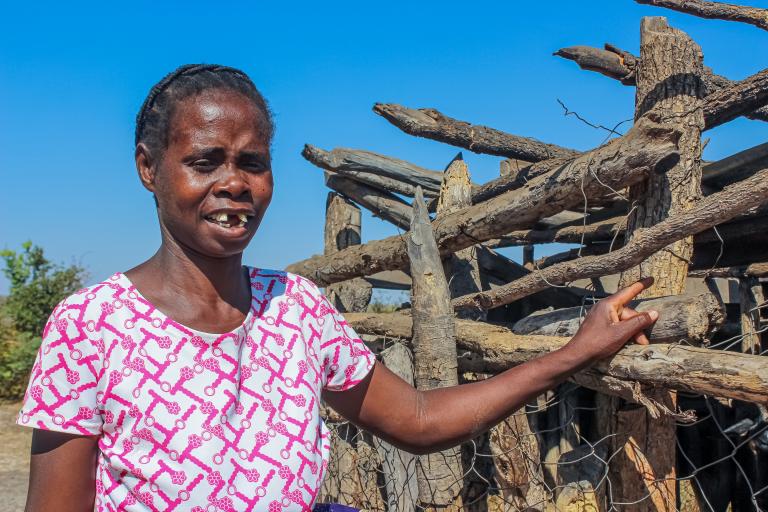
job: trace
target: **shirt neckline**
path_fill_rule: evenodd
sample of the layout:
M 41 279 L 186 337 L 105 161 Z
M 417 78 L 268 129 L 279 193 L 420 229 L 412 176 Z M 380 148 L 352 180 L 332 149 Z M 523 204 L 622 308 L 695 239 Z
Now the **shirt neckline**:
M 255 299 L 253 287 L 252 268 L 247 266 L 243 266 L 249 278 L 249 285 L 251 292 L 251 298 L 248 312 L 243 322 L 232 330 L 220 333 L 212 333 L 195 329 L 172 318 L 166 314 L 140 292 L 128 276 L 121 272 L 117 272 L 118 279 L 123 281 L 128 291 L 133 293 L 140 300 L 150 306 L 153 310 L 152 316 L 159 318 L 164 325 L 170 323 L 175 325 L 194 336 L 199 337 L 207 341 L 211 341 L 223 338 L 229 336 L 237 336 L 249 330 L 253 323 L 255 314 Z

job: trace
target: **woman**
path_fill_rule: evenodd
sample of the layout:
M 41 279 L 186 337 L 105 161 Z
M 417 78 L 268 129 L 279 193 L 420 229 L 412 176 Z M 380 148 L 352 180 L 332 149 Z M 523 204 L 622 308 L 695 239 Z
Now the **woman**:
M 311 281 L 283 272 L 242 266 L 242 255 L 269 205 L 273 187 L 270 152 L 273 125 L 266 102 L 244 72 L 223 66 L 183 65 L 154 86 L 137 116 L 135 159 L 140 181 L 154 195 L 162 237 L 160 249 L 148 261 L 66 298 L 50 317 L 18 422 L 34 428 L 27 511 L 138 510 L 309 510 L 315 501 L 328 459 L 328 432 L 318 415 L 320 396 L 347 419 L 399 447 L 418 454 L 453 446 L 493 426 L 533 397 L 565 380 L 568 376 L 619 350 L 630 337 L 648 343 L 641 331 L 656 321 L 656 312 L 638 314 L 624 305 L 650 283 L 637 283 L 600 302 L 591 311 L 576 336 L 561 349 L 482 382 L 424 392 L 418 392 L 380 364 Z

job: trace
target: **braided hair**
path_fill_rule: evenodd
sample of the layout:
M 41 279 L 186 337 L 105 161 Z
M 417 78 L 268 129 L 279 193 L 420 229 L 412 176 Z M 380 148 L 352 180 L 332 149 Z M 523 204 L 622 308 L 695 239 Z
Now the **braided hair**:
M 214 89 L 225 89 L 240 93 L 251 100 L 256 107 L 263 113 L 266 124 L 265 128 L 267 137 L 271 141 L 274 130 L 274 124 L 271 111 L 266 101 L 251 80 L 243 71 L 227 66 L 203 64 L 187 64 L 179 67 L 167 75 L 155 85 L 151 89 L 136 117 L 135 144 L 144 143 L 152 153 L 160 155 L 167 148 L 169 127 L 176 105 L 183 99 Z

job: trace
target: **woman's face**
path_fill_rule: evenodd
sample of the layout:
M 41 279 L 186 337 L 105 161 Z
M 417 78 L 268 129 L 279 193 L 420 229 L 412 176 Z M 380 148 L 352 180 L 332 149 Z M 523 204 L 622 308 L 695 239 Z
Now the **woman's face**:
M 183 246 L 208 257 L 227 257 L 241 253 L 253 237 L 270 202 L 273 190 L 269 141 L 265 116 L 248 98 L 237 92 L 219 89 L 207 91 L 179 102 L 170 123 L 167 149 L 153 169 L 142 170 L 141 158 L 137 150 L 137 163 L 143 183 L 157 198 L 160 223 L 164 236 L 170 236 Z

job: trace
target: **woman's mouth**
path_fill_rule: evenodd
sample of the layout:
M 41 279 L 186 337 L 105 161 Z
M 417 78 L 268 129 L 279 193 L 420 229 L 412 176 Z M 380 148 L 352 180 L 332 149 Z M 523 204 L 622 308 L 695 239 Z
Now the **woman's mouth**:
M 232 214 L 222 213 L 217 213 L 203 217 L 208 221 L 225 228 L 245 228 L 251 216 L 243 213 Z

